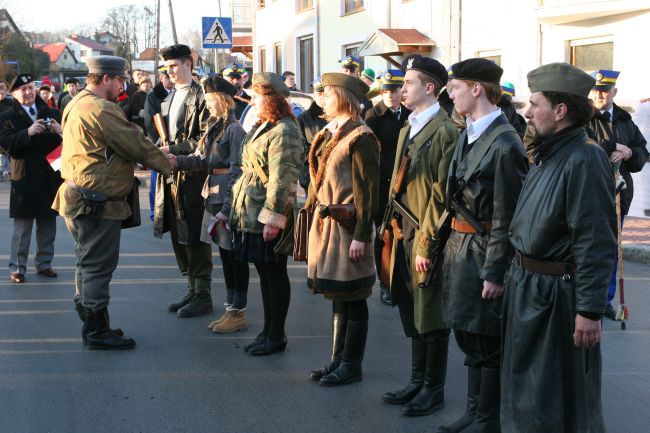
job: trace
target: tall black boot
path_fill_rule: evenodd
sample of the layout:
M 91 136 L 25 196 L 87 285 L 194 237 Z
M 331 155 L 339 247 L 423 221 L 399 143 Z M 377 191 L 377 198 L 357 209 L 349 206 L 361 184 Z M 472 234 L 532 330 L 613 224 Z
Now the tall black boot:
M 87 341 L 87 346 L 89 350 L 117 350 L 130 349 L 135 346 L 135 341 L 128 337 L 121 335 L 110 329 L 108 312 L 107 307 L 96 311 L 84 307 L 85 318 L 85 322 Z
M 324 376 L 322 376 L 319 383 L 325 386 L 338 386 L 360 381 L 362 380 L 362 362 L 364 354 L 367 337 L 368 325 L 368 321 L 360 322 L 348 320 L 347 329 L 342 357 L 340 365 L 332 372 Z
M 383 400 L 389 404 L 402 405 L 409 403 L 420 391 L 423 385 L 424 381 L 426 354 L 426 344 L 419 335 L 411 338 L 412 342 L 412 371 L 410 380 L 402 390 L 388 392 L 383 395 Z
M 424 384 L 419 392 L 403 409 L 404 416 L 420 416 L 427 415 L 437 410 L 441 409 L 444 405 L 444 389 L 446 374 L 449 334 L 434 337 L 433 341 L 426 342 L 426 362 Z
M 460 418 L 448 425 L 439 427 L 436 433 L 460 433 L 474 421 L 479 401 L 481 386 L 481 368 L 479 367 L 468 366 L 468 380 L 467 405 L 465 414 Z
M 84 308 L 81 304 L 81 299 L 74 299 L 75 309 L 79 317 L 83 324 L 81 333 L 83 345 L 87 345 L 87 332 L 85 320 L 85 313 Z M 118 328 L 111 330 L 115 333 L 121 336 L 124 335 L 123 331 Z
M 347 319 L 345 314 L 334 313 L 332 317 L 332 354 L 330 363 L 324 367 L 312 371 L 310 375 L 310 379 L 316 381 L 320 381 L 321 378 L 329 374 L 337 368 L 340 364 L 346 337 L 347 325 Z
M 500 433 L 500 370 L 482 367 L 481 370 L 481 379 L 479 403 L 476 412 L 475 419 L 462 433 Z

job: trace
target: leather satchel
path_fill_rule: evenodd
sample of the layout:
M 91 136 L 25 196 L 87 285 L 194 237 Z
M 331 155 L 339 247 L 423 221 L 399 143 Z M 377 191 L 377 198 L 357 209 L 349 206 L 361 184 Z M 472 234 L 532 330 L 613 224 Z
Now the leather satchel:
M 139 190 L 140 180 L 136 177 L 134 177 L 133 187 L 127 196 L 126 200 L 132 211 L 131 215 L 122 221 L 121 228 L 124 229 L 141 226 L 140 204 L 139 199 Z
M 351 234 L 353 234 L 356 226 L 356 209 L 354 203 L 350 203 L 346 204 L 331 204 L 326 206 L 321 204 L 319 206 L 319 216 L 322 218 L 330 217 L 334 220 Z
M 308 243 L 309 233 L 314 215 L 308 209 L 304 208 L 299 210 L 297 215 L 294 233 L 294 242 L 293 257 L 295 261 L 306 262 L 308 257 Z

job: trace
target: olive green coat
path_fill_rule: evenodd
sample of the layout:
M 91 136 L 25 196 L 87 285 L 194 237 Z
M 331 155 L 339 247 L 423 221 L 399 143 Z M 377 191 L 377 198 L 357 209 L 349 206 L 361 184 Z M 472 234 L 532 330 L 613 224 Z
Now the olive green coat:
M 459 134 L 457 129 L 444 111 L 440 109 L 422 130 L 414 137 L 407 154 L 412 158 L 404 194 L 409 208 L 417 218 L 420 224 L 420 229 L 415 231 L 412 250 L 409 258 L 412 271 L 411 285 L 414 304 L 414 322 L 419 333 L 423 334 L 439 329 L 443 329 L 447 327 L 442 317 L 442 288 L 440 266 L 436 270 L 437 274 L 431 286 L 421 289 L 418 284 L 426 281 L 428 274 L 415 271 L 415 260 L 416 254 L 431 259 L 434 246 L 433 238 L 437 238 L 436 225 L 445 208 L 445 194 L 449 168 Z M 391 181 L 390 192 L 396 179 L 404 152 L 404 147 L 407 143 L 411 127 L 410 125 L 401 129 L 398 141 L 395 162 Z M 391 288 L 395 267 L 395 256 L 397 252 L 397 239 L 394 239 L 391 266 Z

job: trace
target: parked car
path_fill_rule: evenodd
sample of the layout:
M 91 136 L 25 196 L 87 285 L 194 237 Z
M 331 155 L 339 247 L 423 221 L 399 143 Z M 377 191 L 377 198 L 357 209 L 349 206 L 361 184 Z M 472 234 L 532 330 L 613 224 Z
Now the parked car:
M 312 95 L 300 92 L 292 91 L 288 98 L 292 108 L 293 113 L 296 117 L 304 111 L 308 109 L 313 100 Z M 244 111 L 240 119 L 240 123 L 246 132 L 250 131 L 257 121 L 258 119 L 255 106 L 248 106 Z

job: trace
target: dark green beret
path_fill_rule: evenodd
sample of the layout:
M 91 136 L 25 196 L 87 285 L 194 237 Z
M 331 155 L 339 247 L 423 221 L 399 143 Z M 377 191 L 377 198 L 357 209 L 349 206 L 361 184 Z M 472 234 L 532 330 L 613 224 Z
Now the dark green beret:
M 190 48 L 186 45 L 180 44 L 176 44 L 162 49 L 160 53 L 164 60 L 171 60 L 178 59 L 184 57 L 191 57 L 192 55 Z
M 567 63 L 561 63 L 557 62 L 541 66 L 529 72 L 527 76 L 529 86 L 531 93 L 542 92 L 558 92 L 570 94 L 587 98 L 596 81 L 593 77 L 580 69 Z
M 252 85 L 263 84 L 271 86 L 275 90 L 281 95 L 285 97 L 290 97 L 290 91 L 282 79 L 276 74 L 272 72 L 258 72 L 253 75 Z
M 321 81 L 323 86 L 338 86 L 343 87 L 353 93 L 359 100 L 363 99 L 370 89 L 368 85 L 358 78 L 346 74 L 333 72 L 323 74 Z
M 469 80 L 500 84 L 501 77 L 503 73 L 503 69 L 494 62 L 490 60 L 482 58 L 471 58 L 452 65 L 448 79 Z
M 202 85 L 205 93 L 224 93 L 234 97 L 237 91 L 236 87 L 229 82 L 223 78 L 219 76 L 207 76 L 200 81 Z
M 114 56 L 102 55 L 104 56 L 90 57 L 86 59 L 86 65 L 87 65 L 89 74 L 102 74 L 117 75 L 124 79 L 128 79 L 130 77 L 126 73 L 127 63 L 125 59 L 120 57 Z

